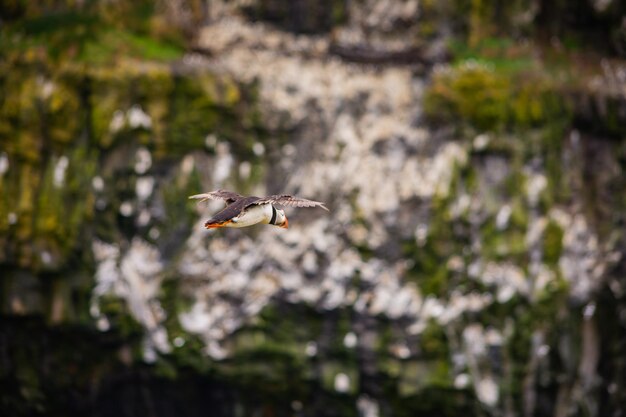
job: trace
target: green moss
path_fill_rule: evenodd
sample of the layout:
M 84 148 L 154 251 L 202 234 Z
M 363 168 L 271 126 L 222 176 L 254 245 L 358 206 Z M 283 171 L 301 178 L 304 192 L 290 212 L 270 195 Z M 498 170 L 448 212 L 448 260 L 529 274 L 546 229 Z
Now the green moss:
M 453 276 L 449 269 L 447 264 L 450 257 L 462 254 L 464 247 L 469 244 L 469 235 L 465 219 L 451 219 L 449 211 L 452 197 L 456 195 L 454 189 L 467 186 L 464 181 L 460 170 L 450 188 L 450 197 L 443 198 L 437 197 L 433 200 L 428 226 L 428 234 L 424 243 L 420 247 L 415 240 L 405 241 L 402 246 L 404 255 L 407 259 L 413 260 L 414 264 L 408 272 L 407 277 L 416 282 L 423 295 L 443 296 L 448 293 Z M 473 180 L 471 173 L 468 177 L 470 184 Z
M 107 148 L 113 144 L 115 135 L 110 130 L 110 125 L 115 111 L 122 109 L 124 105 L 129 103 L 124 100 L 123 96 L 129 89 L 130 80 L 126 77 L 108 77 L 102 75 L 96 79 L 91 79 L 91 83 L 92 93 L 89 98 L 91 109 L 91 124 L 95 138 L 100 146 Z
M 349 20 L 349 14 L 346 5 L 345 1 L 332 1 L 331 23 L 332 27 L 344 24 Z
M 166 120 L 167 132 L 167 149 L 158 150 L 162 152 L 175 153 L 185 152 L 190 149 L 202 149 L 206 135 L 216 129 L 221 114 L 216 103 L 215 90 L 212 90 L 212 84 L 217 82 L 212 75 L 205 75 L 199 80 L 187 78 L 175 78 L 170 100 L 170 110 Z M 225 115 L 226 120 L 229 115 Z
M 179 320 L 179 315 L 190 310 L 194 299 L 180 290 L 180 280 L 178 274 L 166 275 L 162 283 L 159 298 L 162 308 L 168 313 L 162 323 L 166 330 L 173 350 L 170 354 L 159 356 L 159 362 L 163 359 L 164 363 L 160 373 L 169 378 L 178 377 L 178 372 L 183 369 L 190 369 L 198 373 L 203 374 L 209 371 L 211 367 L 211 362 L 206 354 L 204 341 L 199 336 L 186 332 L 182 327 Z M 183 345 L 178 345 L 181 339 Z
M 528 210 L 525 195 L 524 175 L 516 162 L 519 156 L 519 150 L 513 156 L 512 169 L 510 175 L 502 180 L 501 187 L 496 191 L 498 198 L 504 198 L 504 202 L 509 205 L 511 212 L 506 228 L 499 229 L 496 224 L 496 217 L 502 204 L 499 202 L 491 207 L 491 216 L 480 225 L 481 256 L 488 260 L 503 261 L 511 261 L 523 268 L 528 262 L 528 249 L 526 241 L 528 222 Z
M 456 68 L 435 73 L 432 84 L 425 97 L 424 108 L 426 113 L 436 119 L 449 119 L 459 116 L 466 122 L 471 124 L 482 130 L 492 130 L 504 125 L 507 117 L 506 108 L 510 92 L 509 80 L 497 73 L 489 66 L 475 62 L 467 62 Z
M 546 174 L 548 181 L 546 192 L 542 194 L 540 202 L 545 210 L 553 206 L 558 203 L 564 203 L 570 201 L 572 194 L 572 188 L 566 182 L 565 167 L 563 163 L 563 145 L 567 129 L 570 125 L 570 117 L 563 115 L 559 116 L 555 115 L 554 119 L 545 125 L 541 132 L 538 145 L 535 147 L 536 151 L 542 155 L 544 160 Z
M 81 228 L 86 218 L 91 216 L 93 201 L 89 196 L 90 181 L 95 173 L 95 164 L 94 155 L 89 153 L 84 147 L 77 146 L 72 152 L 68 160 L 64 182 L 56 184 L 54 177 L 59 159 L 54 159 L 50 161 L 37 196 L 34 230 L 35 241 L 40 251 L 47 251 L 52 255 L 52 259 L 57 261 L 51 267 L 57 268 L 65 262 L 72 250 L 76 249 Z M 32 264 L 47 267 L 39 260 L 34 258 Z
M 244 92 L 244 87 L 227 77 L 204 72 L 176 75 L 168 66 L 150 62 L 140 67 L 122 64 L 118 67 L 69 65 L 60 67 L 41 57 L 30 61 L 24 56 L 9 65 L 0 62 L 0 145 L 10 162 L 10 168 L 0 181 L 4 198 L 0 198 L 0 230 L 11 243 L 2 247 L 1 259 L 14 258 L 18 264 L 52 269 L 62 267 L 76 247 L 86 219 L 92 217 L 94 200 L 90 183 L 100 161 L 107 161 L 108 152 L 141 144 L 152 150 L 155 164 L 205 147 L 205 136 L 215 132 L 222 140 L 229 141 L 235 154 L 253 156 L 251 149 L 263 134 L 253 93 Z M 170 199 L 176 220 L 173 224 L 180 225 L 195 216 L 191 206 L 183 207 L 187 195 L 194 193 L 200 188 L 198 175 L 195 171 L 177 191 Z M 151 122 L 149 126 L 130 126 L 128 117 L 136 106 L 148 114 Z M 62 156 L 69 159 L 65 181 L 62 185 L 54 185 L 54 168 Z M 116 230 L 117 214 L 108 209 L 97 223 L 98 230 Z M 125 171 L 124 176 L 129 179 L 119 195 L 110 196 L 113 203 L 120 198 L 133 198 L 132 177 Z M 118 175 L 114 164 L 107 163 L 108 171 L 101 173 L 105 178 Z M 57 28 L 54 24 L 50 28 L 28 29 L 32 36 Z M 253 157 L 255 178 L 262 174 L 261 164 Z M 38 259 L 43 252 L 54 261 L 46 266 Z M 10 224 L 9 219 L 15 219 L 15 224 Z
M 70 78 L 47 81 L 49 82 L 51 91 L 50 96 L 44 101 L 44 117 L 42 129 L 54 143 L 58 147 L 68 144 L 76 140 L 79 135 L 79 128 L 84 119 L 84 114 L 79 91 L 82 81 Z
M 18 215 L 16 229 L 16 236 L 20 241 L 24 241 L 30 239 L 32 235 L 32 228 L 34 212 L 35 190 L 38 188 L 40 180 L 36 168 L 29 164 L 25 164 L 20 167 L 17 179 L 18 181 L 20 193 L 18 194 L 17 207 L 16 211 Z
M 450 43 L 450 49 L 453 55 L 453 61 L 456 66 L 468 61 L 477 61 L 491 66 L 500 73 L 505 74 L 512 74 L 531 71 L 537 64 L 533 56 L 533 50 L 529 47 L 520 44 L 513 39 L 508 37 L 489 37 L 479 40 L 474 45 L 460 39 L 453 39 Z
M 609 95 L 600 98 L 605 101 L 604 106 L 604 111 L 598 115 L 598 126 L 594 126 L 596 130 L 605 132 L 616 137 L 623 137 L 626 133 L 624 110 L 624 105 L 619 96 L 617 97 Z
M 542 293 L 538 295 L 537 299 L 531 303 L 525 300 L 518 300 L 512 312 L 500 317 L 516 316 L 516 325 L 513 333 L 506 347 L 506 353 L 512 364 L 512 373 L 509 386 L 506 388 L 517 403 L 516 407 L 520 407 L 523 400 L 524 387 L 523 382 L 527 375 L 533 337 L 536 332 L 544 333 L 545 343 L 549 346 L 557 346 L 562 340 L 562 326 L 578 328 L 578 321 L 582 314 L 568 314 L 563 317 L 561 311 L 568 297 L 568 285 L 559 275 L 557 279 L 548 284 Z
M 167 67 L 156 65 L 144 71 L 138 72 L 129 68 L 123 67 L 115 71 L 103 69 L 89 73 L 90 88 L 93 92 L 89 98 L 92 111 L 90 115 L 95 137 L 100 145 L 105 148 L 109 148 L 119 142 L 126 142 L 130 139 L 146 144 L 154 141 L 156 147 L 168 141 L 165 135 L 165 120 L 169 107 L 169 99 L 173 84 L 173 75 Z M 129 126 L 128 113 L 134 106 L 138 106 L 151 117 L 151 126 L 147 128 Z
M 127 303 L 122 299 L 113 295 L 104 295 L 99 298 L 99 308 L 102 315 L 107 318 L 113 331 L 117 332 L 129 340 L 136 340 L 140 339 L 143 333 L 143 328 L 141 324 L 136 321 L 130 313 Z
M 22 75 L 17 72 L 13 72 L 6 68 L 2 68 L 6 71 L 2 74 L 4 87 L 0 94 L 0 145 L 11 155 L 15 155 L 22 161 L 37 163 L 40 159 L 41 121 L 41 101 L 40 94 L 41 86 L 33 72 L 27 71 Z
M 337 375 L 341 373 L 347 375 L 349 379 L 349 385 L 347 393 L 353 395 L 359 392 L 359 376 L 358 371 L 355 367 L 345 363 L 331 360 L 326 360 L 322 365 L 322 379 L 321 384 L 323 388 L 329 391 L 335 391 L 335 383 Z
M 481 228 L 482 256 L 490 260 L 502 261 L 507 260 L 512 260 L 519 265 L 526 265 L 528 261 L 528 249 L 526 243 L 526 224 L 518 224 L 511 222 L 505 231 L 496 229 L 495 221 L 491 220 L 483 224 Z
M 160 61 L 172 61 L 180 58 L 183 54 L 183 50 L 179 44 L 160 41 L 149 36 L 118 29 L 108 28 L 101 32 L 97 38 L 88 40 L 84 45 L 79 56 L 79 61 L 94 64 L 109 64 L 115 61 L 117 57 L 121 55 L 138 59 Z
M 469 19 L 469 45 L 476 45 L 478 42 L 492 34 L 495 30 L 491 14 L 493 10 L 492 5 L 488 0 L 471 0 L 471 5 Z
M 154 149 L 156 158 L 172 157 L 205 147 L 205 137 L 212 132 L 230 143 L 236 153 L 249 156 L 253 155 L 251 148 L 258 139 L 257 122 L 249 122 L 255 104 L 242 95 L 242 86 L 225 77 L 219 77 L 209 73 L 193 73 L 182 76 L 174 75 L 166 66 L 155 66 L 137 73 L 123 68 L 120 73 L 104 70 L 94 72 L 91 77 L 91 84 L 94 92 L 91 99 L 94 132 L 101 145 L 108 148 L 119 142 L 127 142 L 131 137 Z M 128 125 L 127 113 L 132 107 L 138 105 L 150 116 L 151 125 L 145 133 Z M 120 122 L 116 130 L 111 127 L 114 119 Z
M 306 344 L 317 337 L 321 329 L 321 316 L 305 306 L 290 306 L 282 304 L 270 304 L 263 309 L 255 322 L 242 328 L 231 337 L 228 342 L 236 358 L 241 361 L 244 357 L 254 361 L 282 361 L 287 360 L 291 362 L 293 366 L 303 367 L 307 359 L 305 353 Z
M 460 118 L 463 123 L 480 131 L 507 131 L 520 132 L 533 128 L 550 129 L 551 126 L 562 126 L 563 122 L 571 119 L 571 112 L 565 99 L 549 76 L 543 73 L 511 68 L 502 69 L 489 61 L 469 59 L 434 74 L 431 85 L 425 94 L 424 109 L 426 114 L 432 121 L 454 122 Z
M 0 51 L 12 57 L 33 55 L 43 56 L 58 65 L 66 65 L 65 62 L 113 65 L 121 58 L 131 57 L 141 59 L 167 61 L 180 58 L 183 51 L 183 36 L 174 29 L 160 23 L 162 19 L 155 10 L 154 5 L 146 1 L 122 1 L 113 3 L 91 2 L 79 6 L 66 4 L 47 5 L 44 9 L 28 6 L 23 14 L 16 20 L 7 22 L 6 29 L 0 33 Z
M 420 336 L 420 346 L 423 357 L 431 359 L 448 359 L 449 348 L 444 329 L 434 321 L 430 321 Z
M 253 386 L 268 399 L 276 400 L 276 396 L 287 393 L 294 393 L 301 392 L 307 389 L 305 382 L 305 363 L 302 355 L 298 355 L 295 350 L 295 346 L 283 343 L 278 343 L 274 341 L 267 341 L 251 348 L 238 350 L 233 358 L 222 361 L 216 367 L 221 374 L 243 386 Z
M 404 363 L 398 383 L 398 392 L 400 396 L 405 398 L 414 395 L 425 395 L 424 401 L 429 401 L 425 392 L 434 389 L 452 389 L 452 383 L 449 372 L 448 358 L 437 360 L 412 360 Z
M 563 249 L 563 238 L 564 232 L 560 226 L 555 221 L 551 220 L 548 223 L 544 231 L 543 238 L 543 250 L 544 262 L 549 265 L 557 265 Z

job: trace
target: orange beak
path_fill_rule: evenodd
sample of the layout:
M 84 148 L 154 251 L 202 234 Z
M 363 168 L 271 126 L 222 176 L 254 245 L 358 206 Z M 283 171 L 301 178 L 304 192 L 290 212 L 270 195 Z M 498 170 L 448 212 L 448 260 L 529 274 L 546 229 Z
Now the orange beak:
M 216 228 L 220 228 L 224 227 L 228 224 L 232 222 L 228 221 L 227 222 L 217 223 L 205 223 L 205 228 L 209 229 Z
M 284 223 L 279 227 L 287 229 L 288 227 L 288 220 L 285 216 L 285 220 Z

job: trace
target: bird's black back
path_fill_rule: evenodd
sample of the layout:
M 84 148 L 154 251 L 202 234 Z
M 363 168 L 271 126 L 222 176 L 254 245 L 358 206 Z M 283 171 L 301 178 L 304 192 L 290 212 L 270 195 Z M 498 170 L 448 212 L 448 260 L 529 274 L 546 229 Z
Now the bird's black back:
M 206 223 L 211 224 L 217 224 L 226 222 L 239 215 L 242 211 L 260 198 L 255 196 L 251 196 L 238 199 L 224 208 L 207 221 Z

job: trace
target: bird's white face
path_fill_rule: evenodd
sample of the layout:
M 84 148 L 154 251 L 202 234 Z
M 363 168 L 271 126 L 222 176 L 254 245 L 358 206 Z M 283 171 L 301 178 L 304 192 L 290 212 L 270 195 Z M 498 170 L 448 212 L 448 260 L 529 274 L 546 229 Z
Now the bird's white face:
M 284 228 L 288 228 L 288 221 L 283 209 L 276 209 L 276 219 L 274 224 L 277 226 Z

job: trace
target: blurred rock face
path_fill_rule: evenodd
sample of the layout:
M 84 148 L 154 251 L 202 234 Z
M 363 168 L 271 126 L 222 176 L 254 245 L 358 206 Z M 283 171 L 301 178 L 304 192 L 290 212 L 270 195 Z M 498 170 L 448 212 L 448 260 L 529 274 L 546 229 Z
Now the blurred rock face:
M 409 412 L 453 415 L 479 409 L 490 415 L 567 415 L 571 409 L 594 415 L 621 409 L 626 375 L 623 341 L 626 313 L 624 282 L 624 145 L 612 135 L 623 130 L 603 123 L 620 117 L 612 94 L 587 93 L 604 112 L 584 112 L 580 119 L 592 118 L 601 128 L 584 130 L 547 83 L 517 86 L 491 66 L 470 60 L 456 66 L 446 64 L 445 39 L 453 25 L 438 10 L 410 0 L 351 2 L 212 2 L 205 15 L 210 23 L 195 34 L 195 46 L 210 55 L 190 54 L 172 68 L 162 65 L 87 73 L 90 89 L 80 94 L 80 71 L 71 67 L 62 77 L 34 76 L 11 86 L 26 103 L 36 103 L 52 133 L 39 141 L 29 115 L 5 104 L 8 125 L 18 119 L 25 134 L 0 153 L 0 185 L 10 191 L 1 202 L 2 260 L 7 266 L 3 312 L 15 315 L 50 312 L 51 322 L 76 321 L 72 298 L 88 281 L 88 322 L 104 334 L 117 331 L 138 338 L 139 352 L 120 347 L 120 362 L 143 361 L 157 365 L 214 371 L 247 387 L 289 399 L 288 411 L 317 416 L 323 408 L 305 386 L 311 382 L 348 410 L 327 415 L 403 415 Z M 201 226 L 220 203 L 194 205 L 186 196 L 219 187 L 256 195 L 286 192 L 326 202 L 331 211 L 288 209 L 289 230 L 268 227 L 208 231 Z M 70 127 L 81 139 L 72 143 L 60 129 L 68 108 L 82 114 L 88 128 L 75 121 Z M 67 284 L 54 286 L 48 303 L 39 275 Z M 612 2 L 592 2 L 596 10 L 608 9 Z M 46 152 L 31 152 L 33 143 Z

